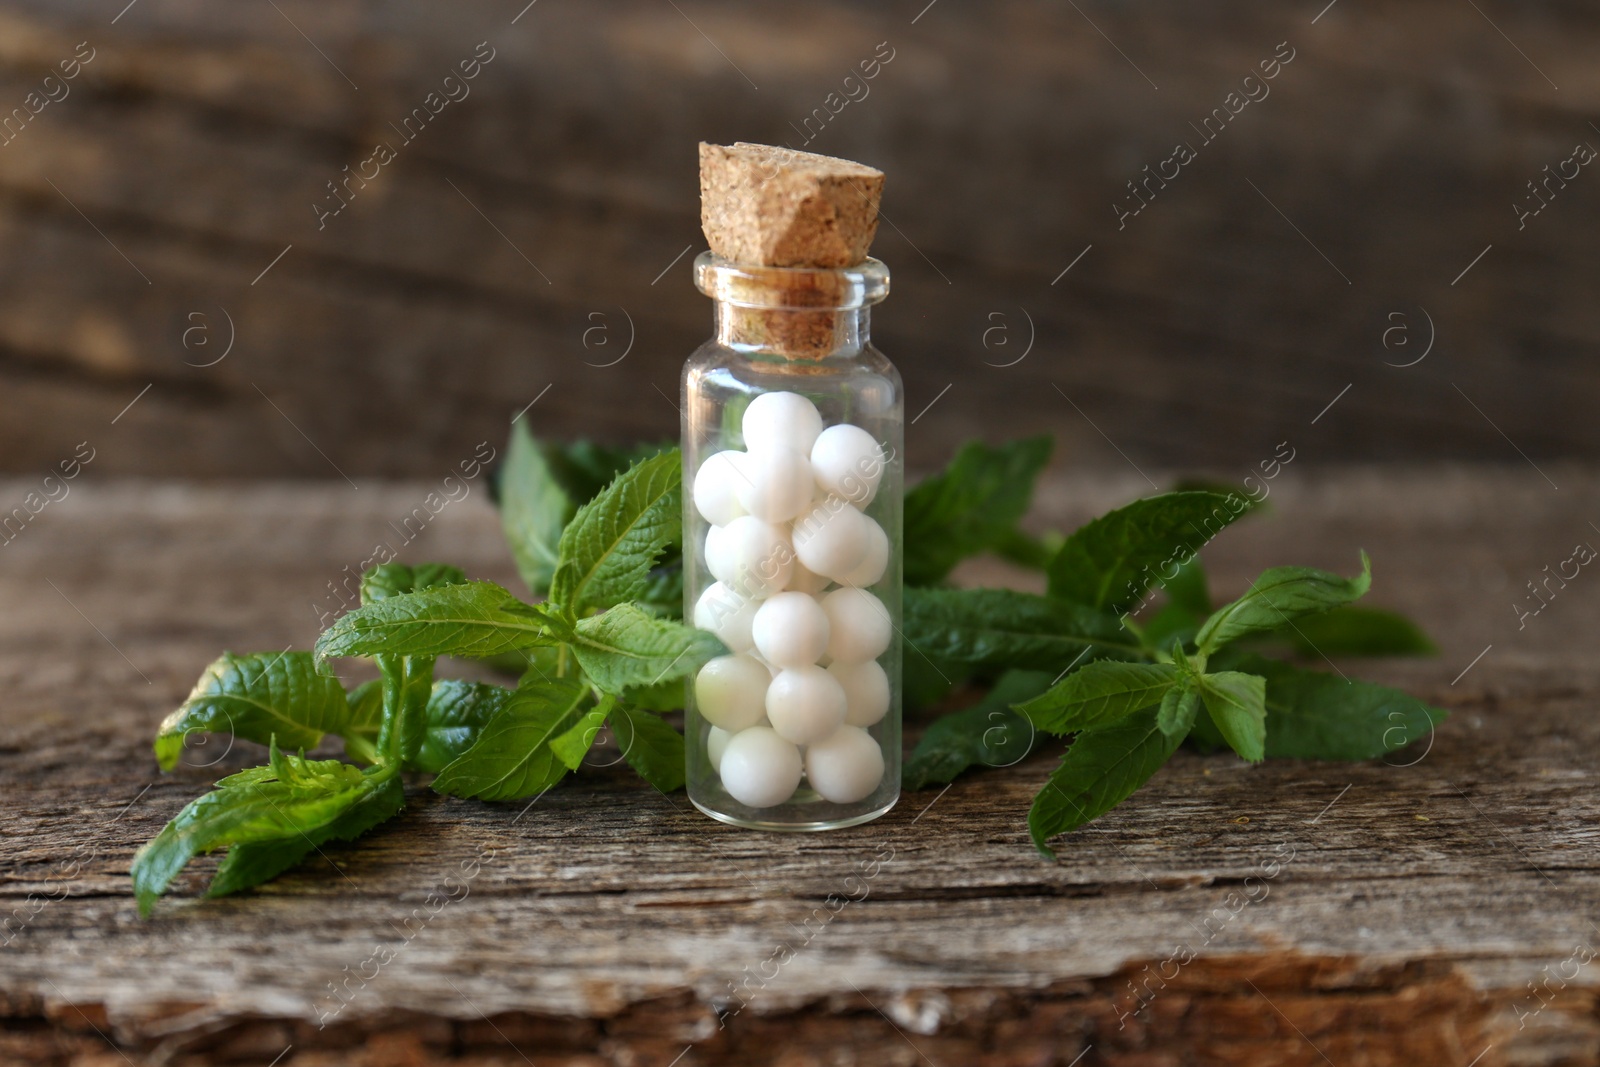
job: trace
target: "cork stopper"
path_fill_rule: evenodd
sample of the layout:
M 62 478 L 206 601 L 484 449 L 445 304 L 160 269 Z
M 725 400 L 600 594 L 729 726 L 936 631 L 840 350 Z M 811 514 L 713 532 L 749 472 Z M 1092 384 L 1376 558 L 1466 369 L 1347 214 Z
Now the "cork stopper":
M 876 231 L 884 176 L 882 171 L 851 161 L 779 147 L 746 143 L 723 146 L 700 143 L 700 172 L 703 230 L 712 251 L 724 259 L 744 265 L 826 268 L 854 267 L 865 259 Z
M 788 149 L 740 142 L 730 146 L 700 143 L 702 224 L 711 252 L 696 262 L 697 285 L 719 301 L 719 339 L 725 343 L 754 347 L 797 362 L 816 361 L 845 345 L 855 325 L 846 312 L 873 304 L 887 292 L 887 271 L 867 254 L 876 231 L 884 176 L 881 171 L 851 161 Z

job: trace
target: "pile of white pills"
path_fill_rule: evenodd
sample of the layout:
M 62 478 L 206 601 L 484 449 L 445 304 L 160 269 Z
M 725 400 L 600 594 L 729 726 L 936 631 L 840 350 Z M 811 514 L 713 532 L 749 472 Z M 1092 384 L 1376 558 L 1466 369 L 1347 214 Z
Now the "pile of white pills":
M 825 428 L 812 401 L 794 392 L 771 392 L 752 399 L 742 419 L 745 451 L 720 451 L 703 460 L 693 482 L 693 502 L 710 527 L 703 542 L 706 566 L 716 580 L 699 598 L 693 613 L 694 626 L 713 632 L 732 653 L 707 662 L 695 681 L 696 708 L 710 726 L 707 752 L 728 794 L 750 808 L 772 807 L 790 799 L 804 777 L 820 796 L 835 803 L 855 803 L 874 793 L 886 768 L 882 749 L 866 729 L 882 720 L 892 701 L 887 673 L 877 661 L 889 648 L 894 633 L 887 607 L 866 588 L 882 580 L 889 562 L 889 541 L 882 527 L 864 512 L 877 493 L 885 462 L 884 450 L 868 431 L 846 423 Z

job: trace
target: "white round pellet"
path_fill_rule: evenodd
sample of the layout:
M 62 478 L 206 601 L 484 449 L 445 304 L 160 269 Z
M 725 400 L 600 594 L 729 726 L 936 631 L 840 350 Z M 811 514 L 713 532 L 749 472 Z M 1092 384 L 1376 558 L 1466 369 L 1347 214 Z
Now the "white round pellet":
M 887 568 L 889 553 L 889 547 L 887 535 L 876 521 L 867 516 L 869 548 L 861 563 L 841 580 L 842 585 L 863 588 L 874 585 L 881 580 Z
M 824 576 L 813 573 L 796 559 L 787 588 L 791 590 L 815 595 L 827 588 L 831 580 Z
M 757 726 L 738 732 L 727 741 L 721 756 L 719 770 L 723 787 L 737 801 L 751 808 L 771 807 L 787 800 L 799 785 L 803 764 L 798 748 L 778 735 L 772 728 Z
M 875 595 L 862 589 L 848 587 L 835 590 L 825 595 L 821 603 L 830 623 L 829 653 L 835 662 L 858 663 L 876 659 L 888 649 L 894 634 L 888 609 Z
M 882 720 L 890 705 L 891 696 L 889 680 L 882 666 L 873 659 L 860 663 L 836 662 L 827 668 L 845 691 L 847 703 L 846 724 L 865 728 Z
M 697 510 L 713 526 L 723 526 L 747 512 L 737 496 L 738 487 L 746 481 L 741 471 L 745 458 L 745 453 L 730 450 L 714 453 L 703 461 L 694 479 L 692 494 Z
M 810 400 L 797 393 L 780 391 L 763 394 L 753 399 L 742 417 L 742 431 L 746 448 L 752 450 L 787 446 L 808 456 L 822 429 L 821 416 Z
M 829 496 L 795 520 L 793 526 L 793 543 L 797 559 L 812 572 L 838 581 L 862 564 L 870 547 L 870 533 L 867 517 L 840 498 Z
M 708 731 L 706 742 L 707 753 L 711 764 L 714 771 L 720 771 L 721 761 L 727 745 L 733 734 L 719 727 L 711 726 Z
M 762 720 L 765 710 L 765 695 L 772 679 L 768 669 L 748 655 L 737 654 L 713 658 L 702 667 L 695 680 L 696 706 L 701 717 L 713 725 L 735 732 L 751 727 Z
M 859 508 L 867 507 L 875 496 L 885 466 L 885 455 L 881 445 L 865 430 L 855 425 L 839 424 L 822 431 L 809 453 L 817 485 L 826 491 L 846 499 Z
M 846 715 L 846 696 L 841 685 L 826 669 L 813 665 L 797 668 L 785 669 L 772 679 L 766 693 L 766 712 L 773 729 L 783 738 L 796 744 L 807 744 L 829 735 L 843 723 Z
M 805 754 L 805 767 L 809 783 L 824 799 L 837 803 L 854 803 L 871 795 L 882 780 L 885 767 L 883 753 L 877 742 L 864 729 L 846 724 L 826 738 L 810 745 Z
M 713 574 L 735 591 L 753 599 L 763 599 L 785 587 L 792 572 L 794 553 L 787 529 L 747 515 L 735 519 L 722 529 L 714 544 L 708 538 L 707 563 Z
M 743 477 L 736 477 L 737 502 L 743 511 L 769 522 L 779 523 L 791 521 L 810 504 L 815 487 L 809 460 L 799 451 L 785 447 L 771 447 L 748 453 L 741 467 Z
M 740 595 L 719 580 L 708 587 L 697 600 L 693 615 L 693 623 L 696 628 L 712 632 L 726 646 L 733 652 L 745 652 L 753 648 L 752 624 L 760 603 Z
M 731 559 L 728 554 L 720 545 L 725 529 L 719 526 L 712 526 L 707 529 L 704 541 L 704 556 L 708 570 L 719 581 L 725 582 L 729 576 Z
M 783 668 L 802 667 L 815 664 L 828 648 L 829 620 L 818 602 L 810 594 L 794 591 L 777 593 L 761 603 L 753 619 L 751 631 L 755 646 L 766 660 Z

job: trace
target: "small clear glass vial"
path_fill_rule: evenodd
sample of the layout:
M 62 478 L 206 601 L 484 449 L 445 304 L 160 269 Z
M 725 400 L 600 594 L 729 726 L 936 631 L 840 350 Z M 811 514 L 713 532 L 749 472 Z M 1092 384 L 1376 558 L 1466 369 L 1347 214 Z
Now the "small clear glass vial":
M 706 252 L 695 261 L 695 284 L 715 302 L 715 336 L 688 358 L 682 380 L 686 622 L 715 633 L 729 649 L 689 680 L 686 697 L 687 787 L 690 800 L 710 817 L 735 825 L 768 830 L 814 831 L 861 824 L 888 811 L 899 798 L 901 741 L 901 611 L 904 399 L 900 374 L 869 341 L 870 308 L 890 290 L 888 268 L 873 258 L 849 269 L 783 268 L 735 264 Z

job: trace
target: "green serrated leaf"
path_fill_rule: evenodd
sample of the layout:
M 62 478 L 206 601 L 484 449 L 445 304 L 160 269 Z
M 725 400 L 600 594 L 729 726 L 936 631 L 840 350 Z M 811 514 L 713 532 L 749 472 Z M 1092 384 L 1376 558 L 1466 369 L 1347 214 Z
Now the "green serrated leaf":
M 1205 568 L 1196 556 L 1179 567 L 1176 576 L 1164 584 L 1169 603 L 1182 608 L 1195 615 L 1203 617 L 1210 613 L 1212 609 Z
M 1005 767 L 1014 765 L 1031 752 L 1038 732 L 1031 723 L 1010 706 L 1031 699 L 1049 687 L 1053 676 L 1049 672 L 1007 671 L 997 680 L 992 690 L 975 705 L 936 719 L 927 729 L 902 772 L 903 789 L 914 791 L 950 781 L 971 767 Z
M 374 659 L 383 677 L 384 712 L 375 746 L 381 761 L 388 760 L 400 766 L 414 765 L 425 738 L 427 709 L 433 686 L 434 657 L 379 654 Z
M 902 629 L 910 659 L 913 651 L 931 659 L 934 663 L 1059 671 L 1074 661 L 1085 663 L 1097 658 L 1140 656 L 1140 645 L 1117 618 L 1092 609 L 1006 589 L 908 589 L 904 591 Z
M 1236 671 L 1224 671 L 1204 675 L 1200 680 L 1199 689 L 1210 718 L 1230 747 L 1243 758 L 1253 763 L 1264 759 L 1267 733 L 1265 698 L 1266 680 L 1260 676 Z
M 639 461 L 669 450 L 673 445 L 665 443 L 616 448 L 583 441 L 562 445 L 537 442 L 524 421 L 519 420 L 513 427 L 505 461 L 496 480 L 503 529 L 522 578 L 536 596 L 547 595 L 559 558 L 559 539 L 578 507 L 592 499 L 620 473 Z M 672 564 L 677 554 L 669 550 L 661 563 Z
M 1173 754 L 1181 740 L 1160 731 L 1155 708 L 1135 712 L 1108 726 L 1080 733 L 1033 803 L 1028 820 L 1031 837 L 1037 849 L 1047 857 L 1055 856 L 1047 844 L 1050 838 L 1076 828 L 1114 808 L 1144 784 Z
M 1421 740 L 1431 741 L 1435 727 L 1448 716 L 1445 710 L 1427 705 L 1402 691 L 1367 682 L 1347 680 L 1333 674 L 1303 670 L 1255 655 L 1229 656 L 1227 666 L 1266 679 L 1266 757 L 1353 761 L 1378 758 Z
M 560 678 L 520 685 L 504 708 L 484 725 L 472 746 L 442 769 L 431 785 L 435 791 L 449 795 L 500 801 L 539 795 L 557 782 L 569 771 L 551 751 L 549 741 L 570 728 L 582 714 L 580 708 L 588 695 L 588 687 L 575 679 Z
M 903 708 L 908 711 L 931 708 L 943 702 L 955 690 L 956 686 L 968 680 L 974 669 L 959 666 L 949 661 L 937 663 L 913 645 L 904 644 L 901 677 Z
M 644 588 L 634 602 L 659 617 L 681 620 L 683 608 L 683 564 L 680 544 L 675 540 L 665 550 L 656 564 L 648 574 Z
M 1371 657 L 1436 655 L 1439 650 L 1418 625 L 1402 615 L 1389 611 L 1352 605 L 1333 608 L 1325 613 L 1303 617 L 1271 635 L 1269 641 L 1287 641 L 1301 656 L 1356 656 Z
M 653 712 L 666 712 L 684 709 L 685 703 L 685 684 L 682 678 L 670 678 L 654 685 L 641 686 L 628 689 L 621 697 L 632 707 Z
M 1200 704 L 1199 692 L 1174 687 L 1164 695 L 1158 710 L 1157 723 L 1164 734 L 1181 739 L 1187 735 L 1195 722 Z
M 545 452 L 552 473 L 574 502 L 580 505 L 593 499 L 619 475 L 641 461 L 675 450 L 677 442 L 665 441 L 624 446 L 611 446 L 585 440 L 578 440 L 571 443 L 547 446 Z
M 1005 543 L 1030 505 L 1035 480 L 1048 461 L 1053 445 L 1052 437 L 1042 436 L 1015 441 L 994 448 L 975 441 L 963 447 L 943 472 L 924 480 L 905 494 L 903 572 L 906 585 L 929 585 L 943 580 L 959 561 Z
M 468 579 L 460 568 L 440 563 L 422 563 L 414 566 L 393 562 L 372 567 L 364 573 L 361 580 L 361 601 L 363 605 L 398 596 L 440 586 L 462 584 Z
M 298 838 L 323 827 L 347 811 L 381 781 L 337 760 L 312 761 L 280 753 L 274 744 L 271 768 L 256 768 L 266 774 L 229 776 L 216 789 L 191 802 L 134 856 L 131 871 L 140 912 L 144 916 L 193 856 L 227 846 Z
M 399 813 L 404 806 L 405 796 L 401 779 L 397 776 L 382 780 L 341 814 L 323 826 L 295 837 L 233 845 L 228 850 L 207 890 L 207 897 L 221 897 L 263 883 L 294 867 L 319 847 L 332 841 L 351 841 Z
M 345 729 L 340 732 L 344 738 L 346 754 L 367 764 L 378 762 L 376 745 L 381 729 L 383 714 L 383 682 L 375 678 L 361 684 L 348 693 L 349 718 Z
M 571 770 L 576 770 L 593 744 L 596 737 L 605 724 L 609 709 L 605 706 L 599 706 L 585 713 L 571 728 L 549 741 L 551 750 L 559 760 Z
M 425 714 L 425 735 L 414 762 L 415 769 L 428 773 L 437 773 L 471 747 L 487 723 L 503 710 L 513 696 L 513 690 L 501 686 L 457 680 L 443 680 L 433 683 Z
M 369 656 L 378 654 L 482 657 L 559 642 L 543 609 L 517 601 L 507 590 L 491 582 L 474 581 L 395 596 L 349 612 L 321 635 L 315 648 L 318 659 L 346 656 Z
M 500 473 L 498 494 L 503 532 L 522 579 L 535 596 L 543 596 L 548 592 L 558 561 L 558 545 L 563 530 L 578 504 L 553 474 L 547 451 L 535 442 L 524 421 L 519 420 L 513 424 L 505 461 Z
M 1165 493 L 1137 501 L 1094 520 L 1071 534 L 1048 567 L 1050 596 L 1121 615 L 1136 606 L 1150 587 L 1177 580 L 1183 566 L 1215 535 L 1252 509 L 1251 501 L 1244 495 L 1197 491 Z
M 1180 678 L 1179 670 L 1171 664 L 1133 663 L 1098 661 L 1079 668 L 1039 696 L 1018 705 L 1017 709 L 1042 731 L 1060 735 L 1103 727 L 1138 710 L 1159 704 Z
M 639 775 L 661 792 L 670 793 L 682 788 L 685 782 L 685 749 L 683 735 L 656 715 L 619 703 L 610 716 L 611 727 L 626 760 Z
M 1217 610 L 1202 626 L 1196 638 L 1196 646 L 1201 652 L 1210 653 L 1242 637 L 1292 627 L 1297 619 L 1349 603 L 1364 595 L 1371 585 L 1371 565 L 1366 553 L 1361 552 L 1362 573 L 1350 580 L 1329 572 L 1303 567 L 1280 567 L 1265 571 L 1239 599 Z
M 1065 535 L 1052 530 L 1036 538 L 1018 529 L 1012 529 L 1000 535 L 989 549 L 1000 558 L 1032 570 L 1044 571 L 1065 542 Z
M 715 636 L 670 620 L 655 618 L 632 604 L 620 604 L 599 615 L 578 620 L 570 643 L 581 668 L 600 690 L 617 696 L 637 687 L 653 687 L 694 673 L 710 658 L 727 652 Z
M 551 599 L 573 618 L 595 608 L 605 608 L 636 599 L 647 590 L 651 569 L 666 548 L 681 539 L 681 461 L 677 449 L 643 460 L 625 472 L 580 509 L 563 532 L 559 545 L 559 561 L 551 586 Z
M 162 721 L 153 747 L 162 770 L 172 770 L 182 753 L 185 736 L 196 731 L 226 733 L 265 745 L 275 736 L 286 746 L 310 749 L 319 744 L 324 733 L 343 733 L 348 726 L 350 711 L 344 689 L 337 678 L 319 672 L 310 652 L 292 651 L 237 656 L 227 653 L 208 666 L 183 704 Z

